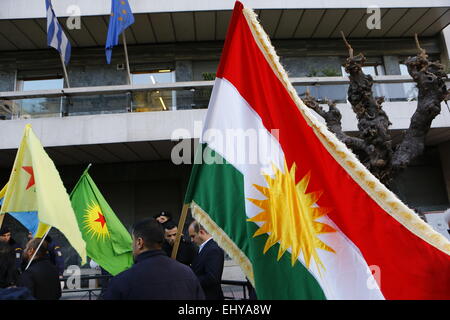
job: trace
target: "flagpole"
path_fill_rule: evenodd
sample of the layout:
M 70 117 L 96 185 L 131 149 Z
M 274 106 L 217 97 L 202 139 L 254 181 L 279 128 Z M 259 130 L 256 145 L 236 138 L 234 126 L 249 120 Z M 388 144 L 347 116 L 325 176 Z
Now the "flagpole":
M 126 61 L 127 70 L 128 78 L 128 84 L 131 84 L 131 74 L 130 70 L 128 54 L 127 47 L 125 32 L 125 29 L 122 33 L 122 37 L 124 48 L 125 55 Z
M 59 54 L 63 68 L 64 73 L 64 77 L 67 85 L 67 88 L 70 88 L 70 85 L 67 72 L 63 56 L 61 55 L 63 54 Z
M 188 208 L 189 208 L 189 204 L 184 204 L 182 210 L 178 226 L 176 237 L 174 245 L 172 252 L 171 258 L 176 259 L 177 254 L 181 237 L 187 214 Z
M 37 248 L 30 259 L 25 269 L 26 270 L 27 270 L 34 258 L 36 254 L 39 250 L 41 246 L 49 232 L 51 228 L 51 226 L 49 226 L 48 230 L 46 232 L 42 238 L 42 239 Z

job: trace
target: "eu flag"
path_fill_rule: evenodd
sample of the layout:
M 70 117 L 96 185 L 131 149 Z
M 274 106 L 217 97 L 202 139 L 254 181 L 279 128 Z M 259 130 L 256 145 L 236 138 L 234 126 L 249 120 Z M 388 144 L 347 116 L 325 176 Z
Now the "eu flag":
M 106 53 L 107 63 L 110 64 L 111 60 L 113 46 L 117 45 L 119 36 L 127 27 L 134 23 L 134 17 L 131 10 L 128 0 L 112 0 L 112 6 L 107 37 L 106 46 L 105 45 Z

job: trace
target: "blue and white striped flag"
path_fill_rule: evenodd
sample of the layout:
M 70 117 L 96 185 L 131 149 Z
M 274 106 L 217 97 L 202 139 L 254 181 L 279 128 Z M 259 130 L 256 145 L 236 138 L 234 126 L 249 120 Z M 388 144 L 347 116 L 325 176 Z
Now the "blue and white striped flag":
M 46 0 L 47 20 L 47 38 L 48 46 L 52 47 L 58 50 L 64 59 L 64 63 L 67 65 L 69 62 L 71 54 L 71 47 L 70 43 L 67 38 L 57 19 L 55 14 L 50 0 Z

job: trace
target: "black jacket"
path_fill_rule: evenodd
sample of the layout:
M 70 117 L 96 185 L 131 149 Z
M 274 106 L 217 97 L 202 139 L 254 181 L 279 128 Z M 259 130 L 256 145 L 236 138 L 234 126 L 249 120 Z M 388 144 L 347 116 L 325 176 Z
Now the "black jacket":
M 0 250 L 0 288 L 5 288 L 16 285 L 19 273 L 16 267 L 15 258 L 15 254 L 12 248 L 8 244 L 4 244 Z
M 197 255 L 198 250 L 196 246 L 191 242 L 186 241 L 182 238 L 180 241 L 178 250 L 176 260 L 186 265 L 190 266 Z M 170 258 L 172 253 L 173 248 L 166 240 L 163 245 L 163 249 Z
M 151 250 L 143 253 L 137 256 L 135 264 L 129 269 L 119 274 L 111 279 L 103 296 L 104 300 L 191 300 L 204 299 L 204 295 L 202 289 L 198 280 L 190 268 L 170 258 L 161 250 Z
M 224 299 L 223 292 L 221 286 L 221 281 L 224 264 L 224 252 L 212 238 L 205 245 L 194 260 L 192 264 L 192 269 L 199 279 L 207 300 L 220 300 Z
M 15 264 L 18 271 L 20 271 L 21 268 L 22 258 L 23 249 L 21 245 L 18 243 L 12 238 L 10 238 L 9 243 L 14 254 L 15 258 Z
M 18 282 L 18 286 L 27 287 L 35 298 L 39 300 L 58 300 L 61 296 L 61 288 L 58 271 L 55 265 L 46 257 L 33 260 L 28 269 L 22 272 Z

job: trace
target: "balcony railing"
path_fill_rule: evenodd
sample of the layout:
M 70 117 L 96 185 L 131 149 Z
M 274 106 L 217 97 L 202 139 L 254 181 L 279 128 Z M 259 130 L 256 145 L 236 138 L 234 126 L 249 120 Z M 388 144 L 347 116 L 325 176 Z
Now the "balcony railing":
M 58 117 L 93 114 L 159 111 L 207 108 L 214 81 L 193 81 L 189 82 L 163 83 L 143 85 L 127 85 L 67 88 L 55 90 L 29 91 L 0 92 L 0 119 L 20 119 L 46 117 Z M 307 89 L 318 99 L 332 99 L 339 103 L 346 103 L 346 97 L 349 81 L 348 77 L 308 77 L 290 79 L 300 96 L 304 95 Z M 392 76 L 375 76 L 373 91 L 375 96 L 384 96 L 386 101 L 409 101 L 417 99 L 417 89 L 411 77 L 398 75 Z

